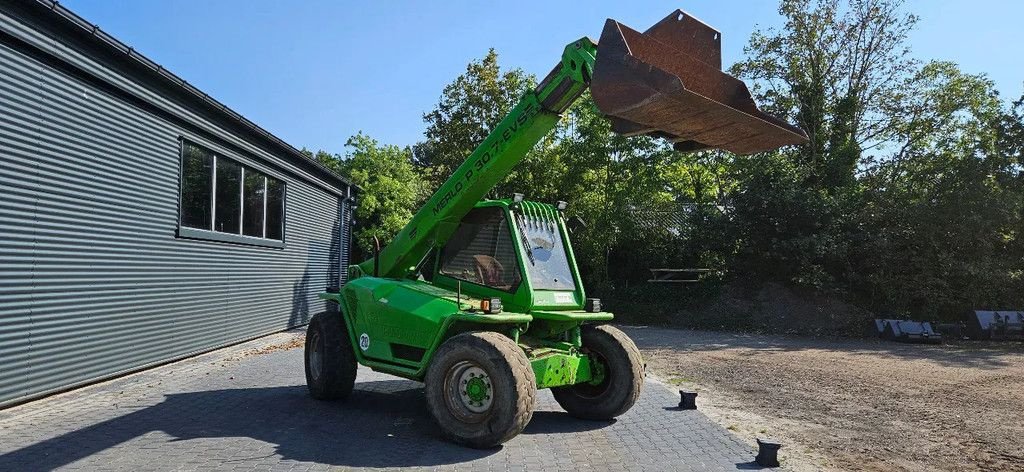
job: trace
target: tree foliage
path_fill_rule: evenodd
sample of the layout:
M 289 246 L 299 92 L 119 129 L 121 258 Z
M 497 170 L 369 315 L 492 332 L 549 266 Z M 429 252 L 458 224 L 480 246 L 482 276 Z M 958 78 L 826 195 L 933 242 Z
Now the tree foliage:
M 354 213 L 356 224 L 354 238 L 356 254 L 354 258 L 357 262 L 371 255 L 375 236 L 384 246 L 403 228 L 424 198 L 426 187 L 422 177 L 413 165 L 411 149 L 391 145 L 382 145 L 365 134 L 360 133 L 348 139 L 346 146 L 348 150 L 345 155 L 333 155 L 321 150 L 314 154 L 306 152 L 329 168 L 337 172 L 359 187 L 357 208 Z
M 917 21 L 917 17 L 901 10 L 902 1 L 882 0 L 782 0 L 778 11 L 787 21 L 781 30 L 756 31 L 745 49 L 747 58 L 731 67 L 732 72 L 739 77 L 753 82 L 755 97 L 773 113 L 793 120 L 808 133 L 809 142 L 788 152 L 805 170 L 810 184 L 820 188 L 830 189 L 851 185 L 863 151 L 883 145 L 894 133 L 892 118 L 893 97 L 902 89 L 917 65 L 910 55 L 906 42 L 909 33 Z
M 437 106 L 422 117 L 427 125 L 425 133 L 426 140 L 416 145 L 414 156 L 417 164 L 423 168 L 430 184 L 434 187 L 440 186 L 487 135 L 490 130 L 511 111 L 524 91 L 534 86 L 534 78 L 519 69 L 504 72 L 500 71 L 497 54 L 492 48 L 483 59 L 469 63 L 465 72 L 444 88 Z
M 1022 302 L 1020 272 L 1024 264 L 1018 234 L 1022 224 L 1020 170 L 1012 148 L 1020 141 L 1003 132 L 1021 121 L 1002 106 L 990 80 L 982 76 L 963 74 L 952 63 L 930 63 L 915 76 L 917 96 L 904 98 L 912 113 L 898 119 L 902 139 L 893 155 L 871 167 L 864 177 L 866 199 L 858 217 L 869 231 L 858 259 L 862 282 L 880 306 L 906 312 L 953 313 L 968 307 L 1007 307 Z
M 935 317 L 954 317 L 968 308 L 1016 306 L 1024 300 L 1019 296 L 1020 278 L 1015 272 L 1022 262 L 1013 228 L 1020 227 L 1020 188 L 1014 188 L 1014 165 L 1011 157 L 1013 122 L 989 79 L 964 73 L 952 62 L 919 63 L 910 59 L 906 37 L 918 19 L 895 0 L 783 0 L 779 10 L 787 21 L 782 31 L 755 32 L 747 49 L 748 58 L 732 69 L 755 84 L 755 94 L 768 108 L 792 117 L 809 132 L 809 144 L 767 155 L 738 160 L 732 170 L 738 185 L 734 195 L 733 234 L 741 243 L 733 264 L 763 278 L 836 292 L 875 310 Z

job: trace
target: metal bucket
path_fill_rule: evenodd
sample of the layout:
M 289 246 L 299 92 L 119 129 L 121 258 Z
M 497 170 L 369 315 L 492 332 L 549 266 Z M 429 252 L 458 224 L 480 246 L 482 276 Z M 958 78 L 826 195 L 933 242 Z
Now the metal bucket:
M 677 149 L 686 151 L 708 148 L 724 149 L 741 155 L 771 150 L 782 146 L 807 142 L 807 137 L 804 131 L 758 109 L 744 82 L 721 71 L 720 32 L 678 9 L 643 33 L 638 32 L 612 19 L 607 20 L 598 45 L 598 51 L 590 87 L 593 98 L 600 111 L 609 118 L 615 132 L 627 135 L 652 135 L 673 140 Z

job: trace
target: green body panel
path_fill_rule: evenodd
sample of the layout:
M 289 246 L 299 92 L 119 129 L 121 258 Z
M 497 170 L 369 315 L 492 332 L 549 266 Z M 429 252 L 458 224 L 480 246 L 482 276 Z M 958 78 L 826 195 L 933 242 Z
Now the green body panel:
M 320 297 L 336 302 L 344 318 L 358 362 L 375 370 L 421 381 L 437 348 L 450 337 L 466 331 L 485 330 L 503 332 L 522 347 L 535 371 L 539 389 L 598 380 L 602 367 L 581 351 L 580 327 L 583 322 L 612 320 L 612 313 L 583 311 L 585 294 L 561 212 L 552 205 L 528 201 L 480 200 L 556 125 L 560 114 L 588 87 L 597 47 L 586 38 L 567 45 L 561 62 L 536 89 L 524 94 L 519 103 L 413 217 L 376 258 L 348 268 L 350 279 L 338 293 L 324 293 Z M 472 208 L 496 208 L 503 212 L 510 232 L 521 277 L 517 287 L 511 292 L 455 279 L 440 273 L 438 255 Z M 572 290 L 543 290 L 535 288 L 525 266 L 532 263 L 533 254 L 521 245 L 526 239 L 526 226 L 543 228 L 560 237 L 573 281 Z M 482 299 L 501 298 L 503 312 L 485 315 L 480 309 Z M 422 266 L 433 255 L 434 267 Z M 430 273 L 429 281 L 416 275 Z
M 538 388 L 546 388 L 564 386 L 591 381 L 591 363 L 589 357 L 564 353 L 552 353 L 552 354 L 531 359 L 531 366 L 535 374 Z
M 321 293 L 321 298 L 337 302 L 347 326 L 357 359 L 361 363 L 374 369 L 421 381 L 434 350 L 451 334 L 450 328 L 454 325 L 485 327 L 481 329 L 509 331 L 528 324 L 533 318 L 529 314 L 509 312 L 490 314 L 468 311 L 470 306 L 479 306 L 480 300 L 467 297 L 462 298 L 463 311 L 458 309 L 457 294 L 421 281 L 362 277 L 346 284 L 340 293 Z M 396 348 L 418 350 L 422 355 L 419 360 L 395 355 Z M 368 343 L 361 342 L 364 335 Z
M 608 321 L 613 319 L 614 314 L 606 312 L 588 312 L 577 310 L 571 311 L 534 311 L 530 314 L 537 319 L 543 319 L 555 321 L 572 321 L 576 322 L 589 321 Z

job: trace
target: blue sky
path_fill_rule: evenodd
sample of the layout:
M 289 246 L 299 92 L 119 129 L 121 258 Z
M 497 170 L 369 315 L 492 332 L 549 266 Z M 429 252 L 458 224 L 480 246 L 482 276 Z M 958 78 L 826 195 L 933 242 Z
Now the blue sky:
M 722 31 L 723 61 L 727 66 L 742 57 L 742 50 L 754 28 L 781 24 L 774 0 L 621 1 L 595 0 L 584 2 L 522 1 L 500 3 L 476 1 L 415 2 L 379 1 L 366 2 L 250 0 L 65 0 L 61 3 L 294 146 L 342 152 L 346 139 L 360 130 L 385 143 L 404 145 L 423 139 L 422 114 L 436 104 L 443 86 L 463 71 L 468 61 L 482 57 L 491 46 L 499 52 L 503 67 L 520 67 L 541 77 L 553 66 L 565 44 L 586 34 L 596 39 L 605 19 L 610 17 L 641 30 L 680 7 Z M 922 18 L 910 41 L 916 57 L 957 61 L 967 73 L 988 73 L 1004 97 L 1020 97 L 1024 83 L 1024 27 L 1024 0 L 909 0 L 908 7 Z

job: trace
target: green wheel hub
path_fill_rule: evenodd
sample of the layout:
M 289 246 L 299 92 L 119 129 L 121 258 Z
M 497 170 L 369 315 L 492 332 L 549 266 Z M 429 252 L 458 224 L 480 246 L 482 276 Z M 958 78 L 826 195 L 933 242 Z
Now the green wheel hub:
M 468 416 L 485 413 L 489 410 L 493 402 L 493 391 L 490 377 L 483 369 L 476 365 L 467 361 L 456 363 L 449 371 L 450 398 L 450 402 L 455 404 Z
M 489 385 L 485 382 L 484 377 L 471 377 L 465 386 L 466 394 L 471 402 L 481 403 L 489 398 Z

